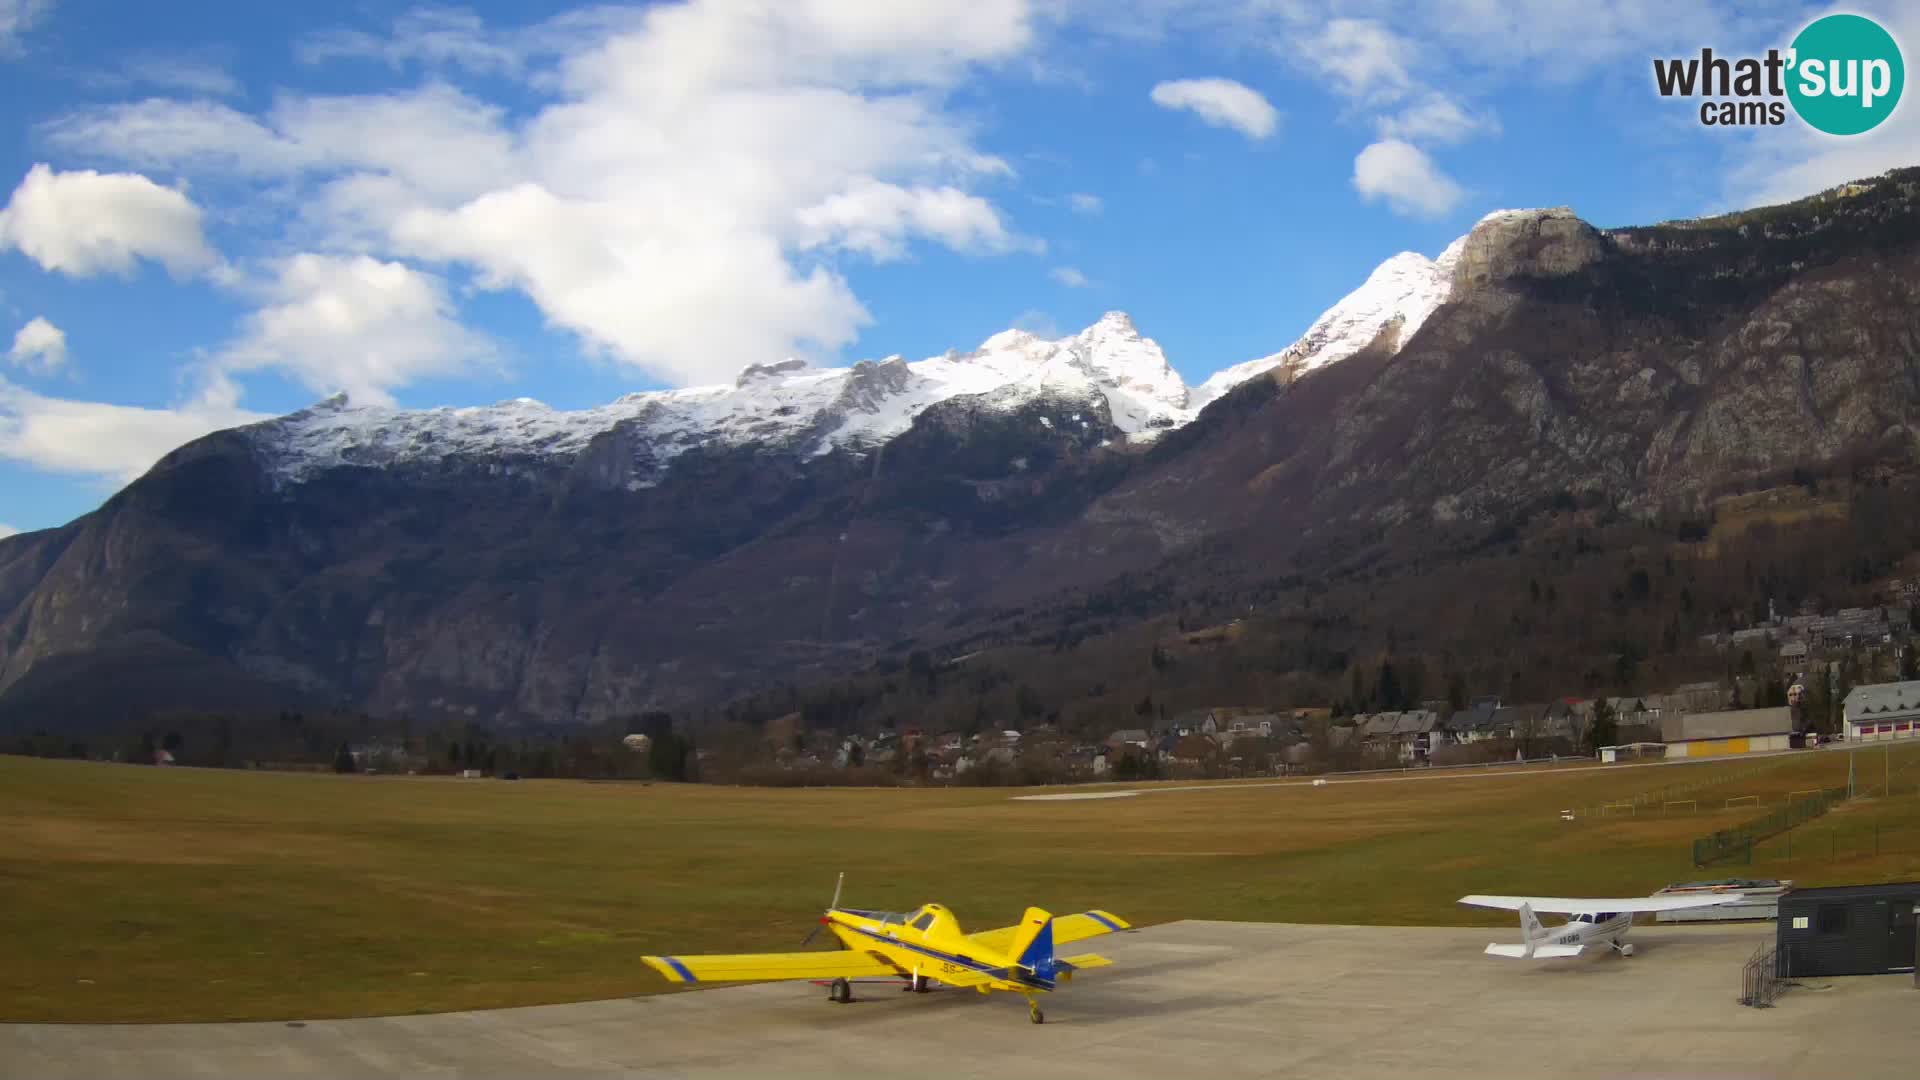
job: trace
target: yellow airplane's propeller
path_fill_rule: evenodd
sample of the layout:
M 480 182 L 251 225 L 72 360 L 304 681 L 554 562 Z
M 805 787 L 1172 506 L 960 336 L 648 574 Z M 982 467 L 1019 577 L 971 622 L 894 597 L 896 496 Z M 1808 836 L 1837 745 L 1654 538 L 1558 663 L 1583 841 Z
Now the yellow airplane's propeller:
M 842 887 L 844 882 L 844 870 L 839 874 L 832 900 L 827 911 L 827 915 L 823 915 L 816 926 L 807 934 L 802 943 L 803 948 L 809 946 L 821 928 L 829 924 L 829 917 L 832 912 L 837 909 Z M 845 948 L 845 944 L 836 937 L 836 944 L 841 948 Z

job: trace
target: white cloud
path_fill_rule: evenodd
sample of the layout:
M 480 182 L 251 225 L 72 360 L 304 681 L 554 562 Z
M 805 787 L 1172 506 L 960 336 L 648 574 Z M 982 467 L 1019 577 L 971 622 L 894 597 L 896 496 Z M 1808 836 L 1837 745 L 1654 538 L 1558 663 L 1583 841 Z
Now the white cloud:
M 1452 144 L 1480 134 L 1497 134 L 1501 127 L 1492 116 L 1470 112 L 1454 98 L 1444 93 L 1430 92 L 1420 100 L 1393 114 L 1381 117 L 1375 127 L 1382 138 Z
M 1260 140 L 1272 135 L 1278 124 L 1278 113 L 1262 94 L 1238 82 L 1222 78 L 1198 78 L 1162 82 L 1151 88 L 1151 101 L 1165 108 L 1190 110 L 1210 125 L 1235 129 L 1251 139 Z
M 33 393 L 0 379 L 0 456 L 46 471 L 94 477 L 118 486 L 137 478 L 157 460 L 180 445 L 213 431 L 263 420 L 266 416 L 237 408 L 237 389 L 217 375 L 207 381 L 190 400 L 175 408 L 157 409 L 49 397 Z
M 345 390 L 353 399 L 390 404 L 390 389 L 424 377 L 457 374 L 497 361 L 497 350 L 488 340 L 460 326 L 439 279 L 398 263 L 383 262 L 364 255 L 342 256 L 305 253 L 278 262 L 273 280 L 254 288 L 266 303 L 246 319 L 240 337 L 215 357 L 224 370 L 239 371 L 272 368 L 284 371 L 318 393 Z
M 0 211 L 0 251 L 16 247 L 45 269 L 80 278 L 106 272 L 128 274 L 140 258 L 160 262 L 178 277 L 216 266 L 219 261 L 202 236 L 200 210 L 182 192 L 156 184 L 142 175 L 126 173 L 103 174 L 89 170 L 60 173 L 36 163 L 14 191 L 6 208 Z
M 17 55 L 20 51 L 19 38 L 39 22 L 52 7 L 51 0 L 0 0 L 0 57 Z
M 586 346 L 673 383 L 726 381 L 745 363 L 846 346 L 871 319 L 838 268 L 838 259 L 897 259 L 924 241 L 979 255 L 1043 249 L 1017 232 L 983 190 L 1012 169 L 978 147 L 972 119 L 947 106 L 947 94 L 974 68 L 1016 60 L 1033 38 L 1025 0 L 945 0 L 900 4 L 805 0 L 778 4 L 699 1 L 569 16 L 536 27 L 488 29 L 464 15 L 409 16 L 390 37 L 311 39 L 303 52 L 312 61 L 367 55 L 384 62 L 512 73 L 543 90 L 544 107 L 512 115 L 438 83 L 404 94 L 282 99 L 260 116 L 206 103 L 142 102 L 69 114 L 47 127 L 48 140 L 72 154 L 102 153 L 149 168 L 177 168 L 215 182 L 245 179 L 298 200 L 301 246 L 471 268 L 480 287 L 524 291 L 551 324 L 577 334 Z
M 800 231 L 799 245 L 803 250 L 823 246 L 858 252 L 882 261 L 904 257 L 907 238 L 916 234 L 934 237 L 958 252 L 1002 253 L 1034 244 L 1011 236 L 991 202 L 950 186 L 905 188 L 895 185 L 875 182 L 833 195 L 818 205 L 801 208 L 796 216 Z
M 404 13 L 396 19 L 392 35 L 386 36 L 351 30 L 324 31 L 298 42 L 295 53 L 304 64 L 320 64 L 343 59 L 372 59 L 397 68 L 413 63 L 437 67 L 456 67 L 480 73 L 518 73 L 524 62 L 524 54 L 503 35 L 489 30 L 477 15 L 469 11 L 444 8 L 423 8 Z
M 1317 36 L 1306 42 L 1304 55 L 1310 64 L 1332 80 L 1337 91 L 1350 98 L 1376 102 L 1389 102 L 1402 98 L 1414 85 L 1411 67 L 1416 50 L 1411 43 L 1374 19 L 1337 18 L 1327 23 Z
M 47 138 L 56 146 L 73 153 L 102 153 L 145 169 L 179 169 L 221 177 L 283 179 L 312 174 L 322 178 L 364 175 L 394 178 L 423 196 L 445 199 L 470 198 L 519 173 L 511 134 L 502 128 L 503 111 L 444 84 L 433 83 L 412 91 L 369 95 L 285 97 L 259 118 L 219 103 L 156 98 L 70 113 L 46 125 Z
M 1087 215 L 1098 215 L 1104 210 L 1104 202 L 1100 196 L 1088 193 L 1076 193 L 1069 194 L 1069 206 L 1074 212 Z
M 0 523 L 0 540 L 5 538 L 20 534 L 22 530 L 14 526 L 4 523 Z
M 43 317 L 34 317 L 16 333 L 7 356 L 11 364 L 38 373 L 50 373 L 63 366 L 67 358 L 66 333 Z
M 90 75 L 87 80 L 96 85 L 110 87 L 149 86 L 203 96 L 230 97 L 240 95 L 242 87 L 220 59 L 205 52 L 189 54 L 143 53 L 119 59 L 108 69 L 103 69 Z
M 1058 283 L 1070 288 L 1087 288 L 1093 284 L 1081 271 L 1074 267 L 1062 266 L 1051 270 L 1049 276 Z
M 1352 182 L 1356 190 L 1368 201 L 1384 199 L 1395 213 L 1412 216 L 1438 216 L 1453 210 L 1464 197 L 1464 192 L 1456 183 L 1439 170 L 1425 153 L 1408 143 L 1389 139 L 1370 144 L 1356 157 Z
M 47 139 L 54 146 L 72 154 L 102 154 L 143 169 L 177 169 L 225 176 L 274 177 L 289 175 L 313 163 L 312 155 L 262 122 L 230 106 L 212 102 L 151 98 L 141 101 L 87 109 L 61 116 L 43 126 Z

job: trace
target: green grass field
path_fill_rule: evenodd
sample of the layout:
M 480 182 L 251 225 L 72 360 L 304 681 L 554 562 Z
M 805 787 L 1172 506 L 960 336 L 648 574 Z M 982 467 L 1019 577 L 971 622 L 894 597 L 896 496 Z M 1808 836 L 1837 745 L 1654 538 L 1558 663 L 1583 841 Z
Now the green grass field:
M 1508 920 L 1455 905 L 1469 891 L 1633 895 L 1679 880 L 1753 873 L 1817 883 L 1920 878 L 1920 796 L 1907 793 L 1856 805 L 1809 825 L 1795 859 L 1693 870 L 1691 837 L 1756 815 L 1754 806 L 1718 810 L 1726 796 L 1754 794 L 1775 805 L 1790 791 L 1845 783 L 1845 756 L 1820 752 L 1778 759 L 1763 772 L 1699 792 L 1700 812 L 1562 822 L 1560 808 L 1622 799 L 1753 762 L 1289 787 L 1218 785 L 1101 801 L 1017 802 L 1006 789 L 801 790 L 282 774 L 150 768 L 0 757 L 0 1020 L 114 1021 L 309 1018 L 503 1006 L 644 994 L 668 988 L 636 960 L 645 953 L 794 949 L 845 872 L 847 905 L 901 909 L 935 898 L 954 908 L 967 929 L 1010 923 L 1029 902 L 1063 912 L 1101 905 L 1141 924 L 1184 918 L 1350 923 L 1482 923 L 1504 926 Z M 1819 829 L 1873 829 L 1879 845 L 1817 843 Z

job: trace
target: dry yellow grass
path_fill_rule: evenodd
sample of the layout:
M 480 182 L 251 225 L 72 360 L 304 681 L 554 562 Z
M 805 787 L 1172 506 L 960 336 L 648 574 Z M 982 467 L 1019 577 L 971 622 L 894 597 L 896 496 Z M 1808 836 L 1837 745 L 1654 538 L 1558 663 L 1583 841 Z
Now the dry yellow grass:
M 7 928 L 7 962 L 0 966 L 0 1020 L 272 1019 L 474 1008 L 660 992 L 667 986 L 636 962 L 641 953 L 795 948 L 845 870 L 847 904 L 899 909 L 940 898 L 970 927 L 1008 923 L 1030 902 L 1064 912 L 1102 905 L 1142 924 L 1185 917 L 1341 923 L 1498 923 L 1453 902 L 1468 891 L 1635 894 L 1675 881 L 1749 871 L 1742 866 L 1695 872 L 1687 858 L 1691 837 L 1756 812 L 1705 809 L 1695 814 L 1561 822 L 1560 808 L 1626 798 L 1691 777 L 1733 772 L 1751 762 L 1285 787 L 1222 784 L 1100 801 L 1018 802 L 1003 790 L 782 790 L 168 770 L 0 757 L 0 924 Z M 1864 804 L 1808 828 L 1881 824 L 1882 851 L 1837 845 L 1832 859 L 1791 863 L 1791 876 L 1806 882 L 1920 877 L 1920 800 L 1905 796 Z M 1766 797 L 1845 781 L 1842 754 L 1789 756 L 1723 791 Z

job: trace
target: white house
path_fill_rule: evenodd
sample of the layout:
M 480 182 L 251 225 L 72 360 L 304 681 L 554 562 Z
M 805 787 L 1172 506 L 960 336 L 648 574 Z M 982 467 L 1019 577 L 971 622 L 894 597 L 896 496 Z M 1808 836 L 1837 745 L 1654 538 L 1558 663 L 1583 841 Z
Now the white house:
M 1879 741 L 1920 737 L 1920 680 L 1854 687 L 1843 701 L 1843 737 L 1849 741 Z

